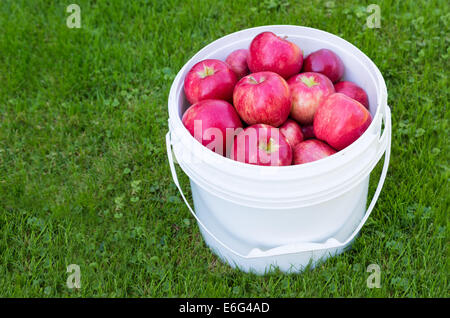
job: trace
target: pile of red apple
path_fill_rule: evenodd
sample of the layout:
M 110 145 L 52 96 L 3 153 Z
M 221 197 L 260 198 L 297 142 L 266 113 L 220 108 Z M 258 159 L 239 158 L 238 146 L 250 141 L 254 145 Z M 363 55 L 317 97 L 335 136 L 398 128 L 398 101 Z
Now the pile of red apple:
M 185 96 L 192 105 L 185 112 L 182 119 L 184 125 L 194 137 L 206 147 L 220 154 L 241 162 L 259 165 L 281 166 L 311 162 L 331 155 L 347 147 L 362 135 L 372 121 L 366 92 L 353 82 L 341 81 L 344 74 L 344 64 L 337 54 L 327 49 L 321 49 L 310 54 L 304 60 L 302 50 L 295 44 L 270 32 L 262 32 L 253 39 L 248 49 L 241 49 L 233 52 L 223 61 L 215 59 L 204 60 L 194 65 L 185 78 L 184 85 Z

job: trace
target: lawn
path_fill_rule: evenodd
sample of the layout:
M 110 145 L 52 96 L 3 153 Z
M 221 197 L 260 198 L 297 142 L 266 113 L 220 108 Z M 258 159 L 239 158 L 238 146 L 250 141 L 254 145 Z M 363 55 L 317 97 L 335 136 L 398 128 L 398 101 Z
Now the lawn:
M 81 9 L 81 28 L 68 29 L 66 8 L 71 2 L 56 4 L 52 1 L 1 0 L 0 8 L 0 296 L 9 297 L 449 297 L 449 275 L 449 168 L 448 91 L 450 9 L 447 1 L 334 1 L 240 0 L 211 2 L 202 0 L 76 1 Z M 167 131 L 167 98 L 172 80 L 187 60 L 206 44 L 225 35 L 245 28 L 269 24 L 289 24 L 309 26 L 337 34 L 357 46 L 375 62 L 386 80 L 393 120 L 392 156 L 387 179 L 376 207 L 351 250 L 301 274 L 287 275 L 277 272 L 262 277 L 234 270 L 224 264 L 205 246 L 196 224 L 182 201 L 171 179 L 165 151 L 164 137 Z M 371 29 L 366 26 L 366 6 L 375 2 L 381 7 L 381 27 Z M 81 271 L 81 289 L 69 289 L 66 284 L 68 264 L 79 264 Z M 366 282 L 369 275 L 366 270 L 371 263 L 381 267 L 381 288 L 368 288 Z M 371 181 L 372 193 L 381 168 L 379 163 Z M 182 187 L 189 188 L 188 178 L 179 171 Z

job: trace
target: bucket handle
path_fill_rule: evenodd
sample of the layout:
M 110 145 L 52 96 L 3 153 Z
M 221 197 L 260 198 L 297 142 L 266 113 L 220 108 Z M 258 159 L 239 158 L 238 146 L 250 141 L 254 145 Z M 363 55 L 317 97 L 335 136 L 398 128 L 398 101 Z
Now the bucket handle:
M 305 252 L 310 252 L 328 249 L 334 249 L 343 248 L 351 242 L 359 232 L 367 220 L 375 206 L 380 194 L 386 177 L 390 159 L 391 137 L 391 114 L 389 106 L 387 104 L 383 109 L 382 113 L 385 126 L 383 133 L 378 142 L 385 147 L 384 150 L 382 146 L 380 153 L 385 152 L 385 159 L 379 182 L 370 204 L 364 216 L 355 230 L 346 241 L 340 242 L 333 238 L 328 239 L 325 243 L 312 243 L 302 242 L 293 244 L 285 245 L 264 251 L 259 250 L 258 248 L 252 249 L 248 255 L 244 255 L 234 250 L 224 243 L 209 230 L 198 217 L 187 200 L 180 186 L 174 164 L 171 144 L 170 131 L 166 134 L 166 145 L 169 164 L 173 180 L 180 193 L 183 200 L 191 213 L 198 223 L 204 230 L 208 234 L 225 249 L 239 257 L 246 259 L 277 256 Z

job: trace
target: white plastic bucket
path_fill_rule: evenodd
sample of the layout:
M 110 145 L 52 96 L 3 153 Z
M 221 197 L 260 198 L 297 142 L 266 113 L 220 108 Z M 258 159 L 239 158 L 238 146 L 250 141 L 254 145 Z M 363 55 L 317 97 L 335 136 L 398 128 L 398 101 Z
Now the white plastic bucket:
M 372 61 L 352 44 L 330 33 L 306 27 L 286 25 L 274 25 L 252 28 L 237 32 L 218 39 L 201 50 L 184 65 L 175 78 L 169 94 L 169 132 L 166 136 L 168 157 L 173 179 L 189 209 L 197 221 L 204 239 L 217 255 L 234 267 L 261 274 L 277 267 L 283 272 L 300 272 L 308 264 L 315 265 L 318 261 L 341 252 L 353 241 L 374 208 L 385 179 L 389 163 L 391 136 L 390 110 L 387 104 L 387 91 L 382 75 Z M 181 117 L 189 105 L 184 97 L 183 84 L 186 74 L 194 64 L 204 59 L 213 58 L 224 60 L 231 51 L 248 47 L 254 36 L 265 31 L 271 31 L 297 44 L 306 55 L 321 48 L 331 49 L 340 56 L 346 66 L 344 79 L 355 82 L 366 90 L 368 94 L 373 121 L 364 134 L 350 146 L 327 158 L 307 164 L 282 167 L 264 167 L 241 163 L 221 156 L 204 147 L 190 135 L 181 122 Z M 195 212 L 190 206 L 184 195 L 177 178 L 172 151 L 181 168 L 189 176 Z M 379 183 L 371 202 L 366 210 L 370 174 L 381 157 L 385 152 L 385 160 Z M 385 129 L 381 134 L 383 120 Z

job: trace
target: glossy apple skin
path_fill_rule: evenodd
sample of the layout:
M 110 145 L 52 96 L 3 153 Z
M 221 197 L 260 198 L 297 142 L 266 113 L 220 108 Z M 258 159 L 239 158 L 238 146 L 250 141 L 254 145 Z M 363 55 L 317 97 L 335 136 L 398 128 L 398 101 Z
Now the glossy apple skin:
M 324 141 L 337 150 L 342 150 L 351 144 L 361 136 L 366 131 L 372 120 L 371 114 L 362 104 L 351 98 L 341 93 L 335 93 L 328 96 L 326 100 L 319 106 L 314 119 L 314 132 L 317 138 Z
M 292 161 L 292 149 L 291 147 L 285 138 L 279 131 L 279 129 L 269 125 L 261 124 L 256 124 L 246 128 L 235 137 L 233 145 L 231 149 L 231 159 L 242 162 L 256 165 L 269 166 L 282 166 L 291 165 Z M 266 147 L 270 143 L 270 150 Z
M 274 72 L 286 79 L 300 72 L 303 62 L 303 52 L 298 46 L 291 42 L 278 36 L 271 32 L 264 32 L 257 35 L 252 41 L 249 48 L 248 64 L 249 68 L 252 73 L 264 71 L 269 71 Z
M 222 149 L 214 149 L 215 152 L 223 155 L 227 154 L 226 150 L 230 148 L 233 141 L 233 135 L 229 136 L 227 144 L 227 128 L 237 129 L 243 127 L 240 119 L 232 104 L 222 100 L 203 100 L 189 107 L 183 115 L 182 120 L 184 125 L 190 133 L 194 137 L 205 146 L 206 146 L 214 141 L 215 137 L 208 137 L 208 128 L 216 128 L 220 130 L 223 138 L 222 145 Z M 201 121 L 201 133 L 196 136 L 194 128 L 196 119 Z
M 359 102 L 368 109 L 369 109 L 369 105 L 368 96 L 364 89 L 363 89 L 356 84 L 352 82 L 348 81 L 343 81 L 336 83 L 334 86 L 336 92 L 344 94 L 358 101 Z
M 250 125 L 261 123 L 277 127 L 286 121 L 290 111 L 290 94 L 288 85 L 284 79 L 276 73 L 270 72 L 261 72 L 248 75 L 244 77 L 236 84 L 233 95 L 234 106 L 243 121 Z
M 303 72 L 315 72 L 323 74 L 329 78 L 333 83 L 337 82 L 343 77 L 345 68 L 343 63 L 339 56 L 332 51 L 327 49 L 321 49 L 314 52 L 307 56 L 303 64 Z
M 302 164 L 310 162 L 316 161 L 329 156 L 337 152 L 334 149 L 325 143 L 316 139 L 310 139 L 297 144 L 293 149 L 293 165 Z
M 328 95 L 334 93 L 334 87 L 332 82 L 323 74 L 311 72 L 305 72 L 291 77 L 287 82 L 290 88 L 291 102 L 291 109 L 290 116 L 302 125 L 308 125 L 313 123 L 314 116 L 318 107 Z
M 238 79 L 239 79 L 249 74 L 249 70 L 247 62 L 248 54 L 248 50 L 246 49 L 238 49 L 240 50 L 236 50 L 229 54 L 225 61 L 230 67 L 236 75 Z
M 315 138 L 314 129 L 314 128 L 313 124 L 309 125 L 302 125 L 301 127 L 303 135 L 304 140 Z
M 292 147 L 303 141 L 303 135 L 302 130 L 299 124 L 293 120 L 288 118 L 285 123 L 282 124 L 279 128 L 280 131 L 286 139 L 291 146 Z
M 231 102 L 234 87 L 237 81 L 237 76 L 225 62 L 214 59 L 207 59 L 195 64 L 186 76 L 184 83 L 184 90 L 187 100 L 192 104 L 196 103 L 202 100 L 213 99 L 225 100 Z M 213 74 L 204 74 L 206 69 L 211 69 Z

